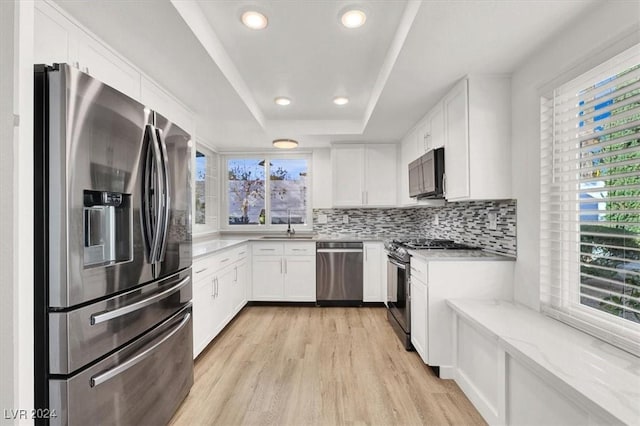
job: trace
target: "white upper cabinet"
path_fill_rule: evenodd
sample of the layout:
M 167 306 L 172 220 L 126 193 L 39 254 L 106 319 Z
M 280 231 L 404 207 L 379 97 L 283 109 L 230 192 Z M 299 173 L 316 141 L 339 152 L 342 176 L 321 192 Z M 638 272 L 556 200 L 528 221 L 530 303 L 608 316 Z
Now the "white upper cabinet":
M 396 158 L 397 146 L 393 144 L 345 144 L 332 147 L 333 207 L 390 206 L 396 206 Z
M 78 47 L 78 43 L 69 21 L 59 14 L 49 4 L 42 2 L 37 2 L 34 14 L 34 27 L 38 30 L 34 32 L 34 62 L 39 64 L 68 63 L 72 64 L 77 61 Z
M 416 127 L 417 135 L 417 152 L 419 156 L 430 150 L 444 146 L 444 116 L 442 106 L 442 102 L 439 102 L 425 117 Z
M 191 112 L 172 96 L 149 79 L 143 76 L 141 82 L 141 100 L 145 105 L 166 117 L 193 136 L 195 132 L 194 118 Z
M 364 180 L 365 176 L 364 159 L 364 145 L 341 145 L 332 147 L 333 187 L 332 195 L 333 197 L 333 206 L 352 207 L 362 206 L 364 203 Z
M 140 100 L 140 83 L 141 75 L 136 69 L 117 56 L 102 45 L 90 37 L 81 35 L 78 50 L 78 63 L 80 70 L 92 76 L 123 93 L 137 100 Z
M 510 79 L 505 76 L 473 76 L 462 80 L 443 98 L 445 162 L 445 196 L 448 201 L 465 200 L 511 199 L 510 102 Z
M 417 199 L 409 197 L 409 184 L 408 167 L 409 163 L 415 160 L 419 156 L 417 148 L 417 139 L 418 129 L 416 129 L 408 134 L 402 141 L 399 148 L 399 162 L 397 174 L 398 190 L 397 198 L 398 200 L 397 204 L 400 206 L 411 206 L 417 204 Z
M 449 200 L 464 199 L 469 197 L 469 170 L 468 113 L 467 80 L 462 80 L 453 90 L 446 95 L 443 101 L 445 120 L 445 132 L 446 136 L 445 153 L 445 197 Z

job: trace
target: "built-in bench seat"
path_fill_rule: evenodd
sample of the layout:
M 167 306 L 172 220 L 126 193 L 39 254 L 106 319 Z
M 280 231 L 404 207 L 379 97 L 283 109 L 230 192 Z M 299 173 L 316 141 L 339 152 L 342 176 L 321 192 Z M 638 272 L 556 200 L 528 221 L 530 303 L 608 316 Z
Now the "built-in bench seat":
M 640 358 L 526 307 L 508 301 L 455 299 L 446 301 L 456 314 L 453 327 L 456 361 L 454 376 L 459 385 L 490 424 L 623 424 L 640 425 Z

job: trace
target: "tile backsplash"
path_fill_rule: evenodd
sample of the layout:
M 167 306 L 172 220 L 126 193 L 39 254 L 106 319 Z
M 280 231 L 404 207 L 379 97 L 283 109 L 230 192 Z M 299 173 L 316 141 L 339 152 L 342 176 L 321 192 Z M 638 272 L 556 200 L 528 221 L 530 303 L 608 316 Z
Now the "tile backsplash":
M 444 238 L 482 247 L 489 250 L 514 256 L 516 255 L 516 200 L 502 200 L 498 201 L 477 201 L 448 203 L 440 207 L 428 207 L 375 209 L 313 209 L 313 229 L 320 234 L 344 234 L 381 235 L 385 237 L 411 237 Z M 489 230 L 489 213 L 496 213 L 496 230 Z M 318 220 L 319 215 L 327 215 L 327 224 L 321 224 Z M 348 216 L 348 223 L 343 223 L 344 216 Z

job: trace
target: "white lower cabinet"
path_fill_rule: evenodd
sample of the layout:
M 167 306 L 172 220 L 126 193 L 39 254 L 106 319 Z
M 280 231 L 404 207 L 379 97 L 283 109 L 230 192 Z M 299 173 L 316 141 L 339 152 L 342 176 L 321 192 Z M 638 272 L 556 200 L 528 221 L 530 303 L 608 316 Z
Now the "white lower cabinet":
M 514 262 L 502 260 L 431 260 L 418 257 L 411 257 L 411 324 L 412 342 L 425 363 L 433 367 L 440 367 L 440 378 L 453 378 L 454 355 L 453 348 L 454 344 L 450 325 L 455 315 L 445 300 L 459 298 L 512 300 L 513 296 L 512 282 Z
M 427 310 L 428 308 L 426 284 L 412 277 L 410 286 L 411 320 L 411 341 L 417 352 L 423 360 L 427 359 L 428 349 L 427 332 L 426 328 L 427 320 Z
M 213 340 L 246 304 L 247 272 L 246 247 L 241 246 L 226 250 L 214 255 L 199 259 L 193 263 L 193 320 L 194 358 Z
M 386 268 L 386 258 L 383 243 L 379 242 L 365 242 L 363 245 L 364 256 L 363 267 L 363 302 L 385 302 L 387 281 Z
M 252 295 L 251 300 L 258 301 L 292 301 L 301 302 L 305 301 L 312 302 L 316 301 L 316 272 L 315 243 L 303 242 L 257 242 L 253 244 L 252 254 Z

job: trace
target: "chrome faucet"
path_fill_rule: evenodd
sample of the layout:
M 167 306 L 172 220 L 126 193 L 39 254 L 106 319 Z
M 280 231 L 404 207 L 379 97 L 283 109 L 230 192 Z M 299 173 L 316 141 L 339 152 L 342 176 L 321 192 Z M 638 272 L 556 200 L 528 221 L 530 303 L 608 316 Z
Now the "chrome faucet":
M 287 234 L 290 237 L 295 234 L 295 228 L 294 230 L 291 226 L 291 209 L 288 209 L 288 219 L 287 226 L 288 224 L 287 231 L 286 230 Z

